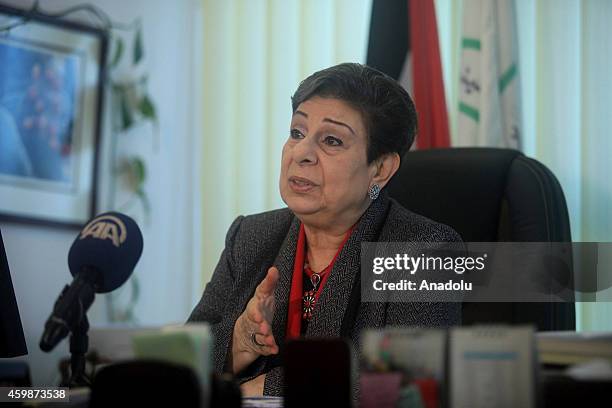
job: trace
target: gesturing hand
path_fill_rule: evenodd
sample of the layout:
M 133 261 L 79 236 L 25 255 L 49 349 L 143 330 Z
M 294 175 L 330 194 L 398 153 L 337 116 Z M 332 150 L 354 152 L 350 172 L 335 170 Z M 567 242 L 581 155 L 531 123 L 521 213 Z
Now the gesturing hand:
M 254 295 L 249 301 L 244 311 L 235 322 L 232 343 L 232 364 L 233 372 L 237 373 L 246 367 L 261 355 L 277 354 L 279 350 L 272 332 L 272 323 L 275 302 L 274 293 L 279 277 L 279 271 L 274 266 L 269 268 L 266 276 L 257 287 Z

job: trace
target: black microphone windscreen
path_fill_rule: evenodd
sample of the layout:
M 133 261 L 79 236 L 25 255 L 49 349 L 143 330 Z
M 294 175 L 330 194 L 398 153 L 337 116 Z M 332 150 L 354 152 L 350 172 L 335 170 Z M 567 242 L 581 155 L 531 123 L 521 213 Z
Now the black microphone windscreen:
M 120 286 L 128 279 L 140 257 L 143 249 L 143 239 L 140 229 L 133 219 L 123 214 L 115 212 L 107 212 L 97 216 L 86 224 L 73 243 L 68 256 L 68 264 L 73 277 L 85 268 L 92 268 L 99 271 L 95 289 L 99 293 L 104 293 L 112 291 Z

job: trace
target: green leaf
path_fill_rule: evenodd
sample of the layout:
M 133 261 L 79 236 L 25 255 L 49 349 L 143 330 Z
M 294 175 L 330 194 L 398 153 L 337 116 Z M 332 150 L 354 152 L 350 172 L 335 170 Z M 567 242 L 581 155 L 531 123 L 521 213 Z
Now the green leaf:
M 115 52 L 113 58 L 112 57 L 111 67 L 116 67 L 120 60 L 124 50 L 124 43 L 121 37 L 115 37 Z
M 127 89 L 126 85 L 113 81 L 111 83 L 112 91 L 118 93 L 125 92 Z
M 121 130 L 123 131 L 128 129 L 134 125 L 134 120 L 131 107 L 129 103 L 128 97 L 126 92 L 120 92 L 119 95 L 121 111 Z
M 136 192 L 143 206 L 143 208 L 146 214 L 150 214 L 151 208 L 151 206 L 148 197 L 144 191 L 144 190 L 141 189 Z
M 130 165 L 134 179 L 137 191 L 141 190 L 144 183 L 146 179 L 146 165 L 143 159 L 139 157 L 134 157 L 131 161 Z
M 133 62 L 135 65 L 139 63 L 142 59 L 144 55 L 144 51 L 142 35 L 142 28 L 140 25 L 137 30 L 136 35 L 134 40 L 133 53 Z
M 139 105 L 139 109 L 142 115 L 147 119 L 155 121 L 157 119 L 156 110 L 154 105 L 152 101 L 148 95 L 145 95 L 140 101 Z
M 132 281 L 132 292 L 131 305 L 130 310 L 133 311 L 133 309 L 137 302 L 140 297 L 140 287 L 137 275 L 131 275 L 133 276 Z

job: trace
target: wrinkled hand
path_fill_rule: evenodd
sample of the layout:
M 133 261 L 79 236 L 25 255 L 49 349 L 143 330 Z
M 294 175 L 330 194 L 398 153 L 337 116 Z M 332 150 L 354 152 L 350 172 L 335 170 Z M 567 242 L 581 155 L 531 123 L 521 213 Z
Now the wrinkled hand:
M 279 350 L 272 332 L 272 323 L 275 302 L 274 293 L 279 277 L 279 271 L 274 266 L 269 269 L 265 278 L 257 287 L 254 295 L 249 301 L 244 311 L 236 321 L 234 327 L 232 343 L 232 368 L 234 373 L 238 373 L 254 361 L 261 355 L 277 354 Z

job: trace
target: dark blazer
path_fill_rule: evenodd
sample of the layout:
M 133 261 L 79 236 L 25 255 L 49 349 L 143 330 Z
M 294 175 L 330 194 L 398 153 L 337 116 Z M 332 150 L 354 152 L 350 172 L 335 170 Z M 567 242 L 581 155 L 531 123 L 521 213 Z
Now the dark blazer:
M 359 351 L 359 335 L 364 328 L 376 328 L 392 325 L 443 327 L 459 324 L 461 318 L 460 303 L 368 303 L 360 301 L 360 242 L 373 242 L 436 242 L 461 241 L 460 236 L 450 227 L 433 221 L 407 210 L 383 192 L 364 213 L 339 255 L 317 303 L 313 318 L 307 328 L 306 337 L 344 337 L 351 342 L 355 351 Z M 270 266 L 275 265 L 280 275 L 275 294 L 276 308 L 272 324 L 275 339 L 280 349 L 279 355 L 283 353 L 290 287 L 300 222 L 288 208 L 253 215 L 237 217 L 227 233 L 225 248 L 211 280 L 206 286 L 202 298 L 189 317 L 189 321 L 209 321 L 214 337 L 213 362 L 215 372 L 223 372 L 234 325 Z M 265 395 L 283 395 L 283 375 L 279 356 L 261 356 L 240 375 L 242 381 L 267 372 L 264 389 Z

